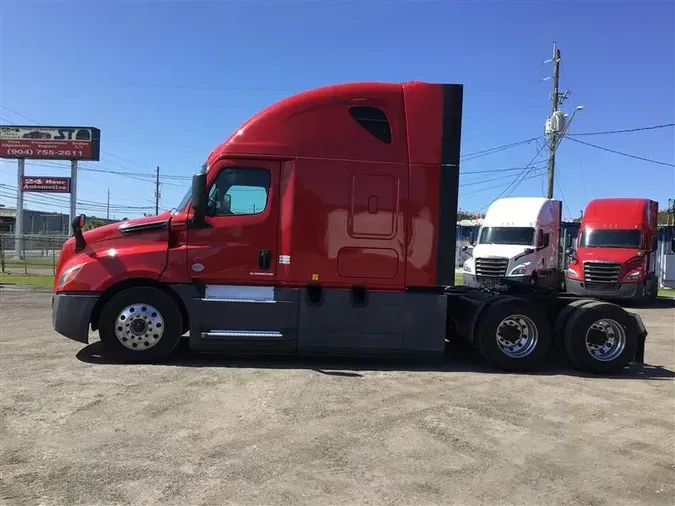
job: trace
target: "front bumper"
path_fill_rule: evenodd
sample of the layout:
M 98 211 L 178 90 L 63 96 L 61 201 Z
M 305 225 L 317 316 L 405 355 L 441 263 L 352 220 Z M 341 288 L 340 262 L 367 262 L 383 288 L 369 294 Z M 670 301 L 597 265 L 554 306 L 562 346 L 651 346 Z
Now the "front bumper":
M 483 286 L 492 284 L 498 282 L 502 279 L 507 279 L 511 281 L 525 283 L 529 283 L 530 279 L 530 276 L 509 276 L 505 278 L 492 278 L 478 277 L 472 274 L 467 273 L 463 271 L 463 279 L 464 285 L 470 287 L 479 288 Z
M 86 344 L 88 343 L 89 325 L 92 312 L 100 294 L 94 293 L 56 293 L 52 299 L 52 321 L 54 330 L 60 334 L 70 339 Z
M 611 290 L 587 288 L 583 281 L 575 280 L 567 277 L 565 280 L 566 292 L 576 295 L 596 298 L 600 299 L 633 300 L 642 298 L 643 289 L 643 284 L 638 282 L 630 283 L 619 283 Z

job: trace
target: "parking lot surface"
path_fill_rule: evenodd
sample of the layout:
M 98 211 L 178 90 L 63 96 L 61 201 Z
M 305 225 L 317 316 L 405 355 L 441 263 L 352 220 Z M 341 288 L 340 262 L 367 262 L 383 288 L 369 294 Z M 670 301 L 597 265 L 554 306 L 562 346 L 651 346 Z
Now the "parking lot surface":
M 0 477 L 2 505 L 94 505 L 355 504 L 562 505 L 673 505 L 675 496 L 675 307 L 662 302 L 659 308 L 639 310 L 650 333 L 646 349 L 647 367 L 636 367 L 615 378 L 584 377 L 565 367 L 531 375 L 501 374 L 464 355 L 440 367 L 380 362 L 328 362 L 199 357 L 182 348 L 168 365 L 119 365 L 107 362 L 97 341 L 85 347 L 58 335 L 51 330 L 50 293 L 0 290 L 0 446 Z

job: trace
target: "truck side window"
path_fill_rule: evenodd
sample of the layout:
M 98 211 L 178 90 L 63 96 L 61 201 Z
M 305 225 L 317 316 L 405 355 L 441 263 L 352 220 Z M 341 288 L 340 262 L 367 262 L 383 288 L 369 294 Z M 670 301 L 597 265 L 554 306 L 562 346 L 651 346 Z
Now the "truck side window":
M 543 239 L 543 247 L 545 248 L 549 246 L 550 242 L 550 232 L 549 234 L 548 232 L 544 234 Z
M 386 144 L 390 144 L 392 140 L 391 128 L 386 114 L 379 108 L 368 106 L 358 106 L 349 108 L 350 115 L 366 130 L 375 137 Z
M 270 174 L 266 169 L 250 168 L 239 168 L 229 167 L 222 170 L 211 187 L 209 193 L 208 214 L 212 216 L 245 215 L 258 214 L 265 210 L 267 203 L 270 184 Z

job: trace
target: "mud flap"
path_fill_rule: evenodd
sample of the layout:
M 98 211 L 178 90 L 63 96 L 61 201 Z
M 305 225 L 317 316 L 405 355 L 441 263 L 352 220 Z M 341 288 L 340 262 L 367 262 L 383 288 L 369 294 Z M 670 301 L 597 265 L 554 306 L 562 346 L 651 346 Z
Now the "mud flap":
M 629 313 L 634 319 L 639 332 L 638 337 L 638 342 L 633 359 L 635 363 L 643 364 L 644 362 L 645 345 L 646 339 L 648 333 L 639 315 L 635 313 Z

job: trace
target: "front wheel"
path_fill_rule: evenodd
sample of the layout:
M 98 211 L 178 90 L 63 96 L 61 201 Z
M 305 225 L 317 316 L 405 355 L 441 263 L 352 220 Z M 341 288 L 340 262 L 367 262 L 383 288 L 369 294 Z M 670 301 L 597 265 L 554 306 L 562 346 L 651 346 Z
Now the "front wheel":
M 649 302 L 654 301 L 658 296 L 658 281 L 656 276 L 652 276 L 646 281 L 645 294 L 645 300 Z
M 182 334 L 182 320 L 180 311 L 170 296 L 157 288 L 147 287 L 138 287 L 125 290 L 113 296 L 103 308 L 99 322 L 99 334 L 106 351 L 123 362 L 161 362 L 167 359 L 176 347 Z

